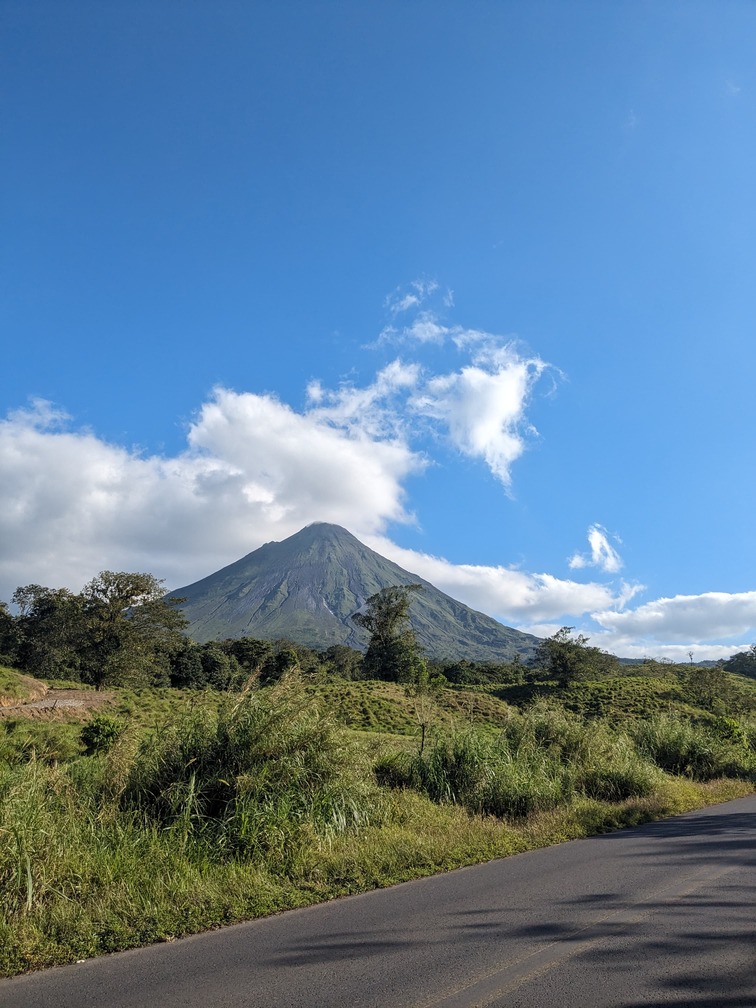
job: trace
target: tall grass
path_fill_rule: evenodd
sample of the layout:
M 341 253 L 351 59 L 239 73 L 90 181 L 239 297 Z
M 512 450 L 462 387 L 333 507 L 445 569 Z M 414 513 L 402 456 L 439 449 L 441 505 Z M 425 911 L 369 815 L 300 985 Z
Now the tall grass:
M 252 691 L 225 704 L 201 702 L 167 720 L 145 737 L 121 736 L 108 752 L 59 763 L 37 759 L 0 763 L 0 972 L 24 969 L 21 948 L 31 961 L 53 962 L 123 948 L 217 923 L 281 909 L 305 900 L 291 880 L 305 876 L 333 840 L 370 821 L 377 809 L 375 785 L 343 731 L 293 682 L 262 691 Z
M 659 771 L 638 753 L 630 737 L 601 723 L 586 723 L 554 702 L 538 701 L 523 715 L 513 713 L 497 738 L 474 728 L 444 739 L 438 738 L 420 755 L 400 754 L 378 762 L 375 773 L 381 783 L 413 787 L 436 801 L 458 803 L 475 814 L 520 817 L 568 803 L 575 795 L 614 801 L 651 794 L 659 781 Z
M 185 845 L 191 841 L 202 844 L 206 855 L 216 859 L 231 856 L 274 856 L 284 863 L 315 836 L 327 837 L 367 822 L 374 799 L 365 774 L 359 772 L 355 751 L 339 728 L 294 681 L 285 681 L 267 690 L 249 691 L 240 698 L 218 706 L 196 705 L 166 725 L 137 749 L 120 798 L 121 806 L 141 814 L 146 822 L 171 829 Z
M 704 781 L 720 776 L 743 777 L 752 776 L 756 770 L 756 761 L 746 733 L 731 719 L 719 718 L 725 725 L 702 725 L 666 715 L 658 715 L 645 721 L 637 722 L 632 729 L 634 740 L 641 753 L 668 772 Z
M 698 728 L 682 734 L 664 721 L 633 727 L 633 737 L 603 722 L 586 722 L 553 703 L 539 701 L 523 713 L 504 710 L 497 730 L 491 724 L 433 738 L 420 757 L 395 737 L 382 745 L 402 747 L 399 755 L 377 761 L 378 782 L 403 787 L 377 788 L 367 753 L 375 749 L 376 735 L 359 750 L 301 683 L 291 680 L 223 700 L 217 694 L 165 712 L 149 731 L 142 724 L 113 738 L 110 748 L 81 756 L 78 726 L 63 742 L 45 728 L 16 725 L 0 736 L 6 759 L 0 751 L 0 973 L 10 973 L 124 948 L 501 855 L 745 793 L 749 785 L 703 785 L 664 776 L 651 759 L 694 777 L 747 764 L 749 732 L 725 720 L 706 729 L 720 760 L 704 762 L 690 739 L 703 738 Z
M 161 726 L 159 731 L 139 743 L 121 739 L 108 754 L 81 758 L 67 765 L 50 764 L 33 757 L 26 762 L 0 764 L 0 885 L 4 910 L 11 913 L 43 905 L 53 886 L 64 899 L 77 900 L 103 884 L 127 885 L 146 870 L 139 865 L 180 856 L 202 865 L 212 862 L 238 860 L 292 866 L 303 848 L 367 822 L 375 805 L 375 795 L 351 748 L 335 725 L 293 684 L 283 684 L 267 691 L 253 692 L 219 710 L 199 704 Z

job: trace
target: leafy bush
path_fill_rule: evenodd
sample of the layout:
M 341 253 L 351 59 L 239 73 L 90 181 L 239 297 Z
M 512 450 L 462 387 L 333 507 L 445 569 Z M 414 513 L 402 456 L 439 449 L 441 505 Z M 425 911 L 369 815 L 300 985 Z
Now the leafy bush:
M 81 730 L 81 740 L 88 755 L 108 751 L 123 732 L 124 724 L 120 719 L 107 714 L 98 714 L 83 726 Z

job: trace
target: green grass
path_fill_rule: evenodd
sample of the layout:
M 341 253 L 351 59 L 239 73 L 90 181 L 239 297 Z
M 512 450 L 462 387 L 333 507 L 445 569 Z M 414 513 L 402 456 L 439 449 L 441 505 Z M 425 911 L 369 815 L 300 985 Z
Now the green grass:
M 391 683 L 303 683 L 289 679 L 274 687 L 232 695 L 161 690 L 114 690 L 105 716 L 122 720 L 127 727 L 94 755 L 82 755 L 81 723 L 7 720 L 0 741 L 0 973 L 6 975 L 181 936 L 209 928 L 668 815 L 750 793 L 753 779 L 753 735 L 750 724 L 719 716 L 702 725 L 673 718 L 629 719 L 622 731 L 613 720 L 589 720 L 548 699 L 520 711 L 484 691 L 441 690 L 421 699 Z M 430 726 L 420 753 L 419 721 Z M 744 779 L 709 779 L 725 772 Z
M 692 712 L 692 708 L 685 702 L 681 685 L 674 678 L 660 678 L 637 676 L 626 676 L 609 679 L 579 683 L 564 691 L 561 696 L 564 705 L 572 711 L 586 717 L 623 718 L 646 718 L 663 711 L 670 710 Z

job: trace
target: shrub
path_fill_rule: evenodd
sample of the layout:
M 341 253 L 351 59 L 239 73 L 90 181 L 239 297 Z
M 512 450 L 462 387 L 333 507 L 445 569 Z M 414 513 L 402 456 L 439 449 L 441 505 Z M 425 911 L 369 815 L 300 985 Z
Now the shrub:
M 404 754 L 383 759 L 376 767 L 376 775 L 381 783 L 396 786 L 411 786 L 437 802 L 459 804 L 473 814 L 503 816 L 523 816 L 533 811 L 551 808 L 568 799 L 571 793 L 570 775 L 546 752 L 535 747 L 522 747 L 514 752 L 504 734 L 496 739 L 477 731 L 470 730 L 447 739 L 436 739 L 423 753 L 412 756 Z
M 104 752 L 108 751 L 114 743 L 121 735 L 124 729 L 124 723 L 119 719 L 107 714 L 98 714 L 83 726 L 81 730 L 81 740 L 88 755 Z
M 722 729 L 716 730 L 684 720 L 660 715 L 635 725 L 632 733 L 640 752 L 666 771 L 700 780 L 709 780 L 719 776 L 748 776 L 754 769 L 753 761 L 745 746 L 722 738 Z
M 651 794 L 659 781 L 659 771 L 638 753 L 630 737 L 600 722 L 586 723 L 554 702 L 538 700 L 522 715 L 512 713 L 498 738 L 472 730 L 445 740 L 436 740 L 422 755 L 388 757 L 375 767 L 379 782 L 392 786 L 410 786 L 428 795 L 433 801 L 459 803 L 472 813 L 517 817 L 567 804 L 576 793 L 600 800 L 616 801 Z
M 269 688 L 245 693 L 241 698 L 217 708 L 198 703 L 184 715 L 168 723 L 140 747 L 123 792 L 121 803 L 142 813 L 147 819 L 176 830 L 185 845 L 190 840 L 204 840 L 212 857 L 277 852 L 283 861 L 296 854 L 297 847 L 311 838 L 345 830 L 368 820 L 372 794 L 356 768 L 353 752 L 330 718 L 322 713 L 296 680 L 288 680 Z

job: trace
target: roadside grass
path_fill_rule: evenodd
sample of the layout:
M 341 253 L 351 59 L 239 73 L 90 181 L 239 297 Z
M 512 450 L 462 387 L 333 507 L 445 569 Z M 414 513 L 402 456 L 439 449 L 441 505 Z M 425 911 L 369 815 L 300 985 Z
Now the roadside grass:
M 440 692 L 419 712 L 409 691 L 392 684 L 329 684 L 319 694 L 313 684 L 287 679 L 276 686 L 235 695 L 158 690 L 116 691 L 91 736 L 99 743 L 84 756 L 80 724 L 14 722 L 0 742 L 0 974 L 7 975 L 195 933 L 202 930 L 658 818 L 751 793 L 753 775 L 753 735 L 749 726 L 725 717 L 680 731 L 675 719 L 629 722 L 625 732 L 604 721 L 587 721 L 552 701 L 540 700 L 522 712 L 485 696 L 479 709 L 456 690 L 451 701 Z M 432 721 L 422 752 L 418 736 L 420 716 Z M 746 779 L 709 779 L 725 771 Z M 126 730 L 104 731 L 122 720 Z
M 522 819 L 506 820 L 469 814 L 458 805 L 438 805 L 411 790 L 381 791 L 372 809 L 372 821 L 360 829 L 331 833 L 313 830 L 284 868 L 276 858 L 217 857 L 202 843 L 188 845 L 180 830 L 148 825 L 135 813 L 93 800 L 101 777 L 92 758 L 80 761 L 79 774 L 37 762 L 6 769 L 0 781 L 4 810 L 0 836 L 3 913 L 0 923 L 0 973 L 7 975 L 182 936 L 255 917 L 642 822 L 748 794 L 751 788 L 746 782 L 728 780 L 704 784 L 665 777 L 655 795 L 614 803 L 585 799 Z

